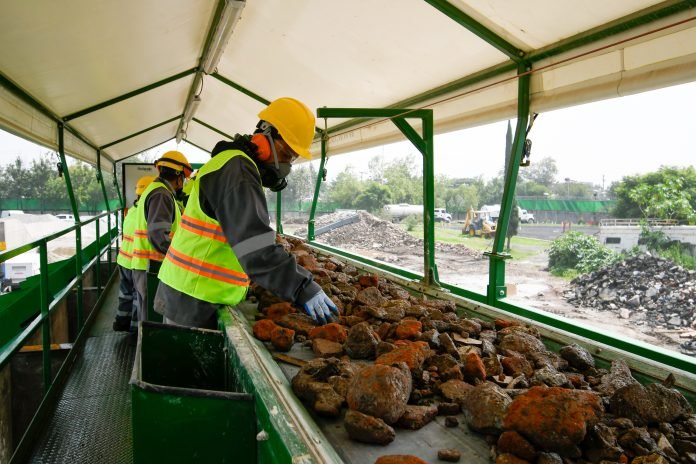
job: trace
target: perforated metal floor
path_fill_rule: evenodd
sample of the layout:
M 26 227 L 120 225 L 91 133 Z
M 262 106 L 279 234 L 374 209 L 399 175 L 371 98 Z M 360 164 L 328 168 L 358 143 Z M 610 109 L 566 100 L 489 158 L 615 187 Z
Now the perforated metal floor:
M 130 343 L 128 334 L 111 332 L 110 326 L 113 319 L 118 287 L 117 281 L 110 289 L 105 302 L 85 344 L 84 352 L 78 356 L 53 414 L 37 442 L 29 462 L 38 464 L 71 463 L 132 464 L 131 409 L 129 382 L 136 347 Z

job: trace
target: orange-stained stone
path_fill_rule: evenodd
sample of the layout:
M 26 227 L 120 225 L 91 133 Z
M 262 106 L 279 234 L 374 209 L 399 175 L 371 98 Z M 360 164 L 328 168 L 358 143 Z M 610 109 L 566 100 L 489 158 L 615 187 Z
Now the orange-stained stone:
M 396 329 L 396 337 L 399 339 L 413 339 L 417 337 L 421 334 L 422 328 L 422 322 L 415 320 L 402 320 L 398 325 Z
M 320 269 L 318 261 L 311 255 L 305 255 L 297 257 L 298 264 L 302 266 L 306 269 L 310 271 L 318 270 Z
M 294 311 L 291 304 L 287 302 L 281 302 L 269 306 L 263 310 L 267 318 L 274 321 L 279 319 L 288 314 Z
M 290 350 L 294 342 L 294 338 L 295 332 L 294 330 L 278 326 L 271 331 L 271 342 L 274 348 L 278 351 L 286 352 Z
M 500 330 L 508 327 L 513 326 L 521 325 L 521 323 L 517 321 L 501 319 L 496 319 L 495 322 L 495 326 L 497 330 Z
M 478 354 L 474 352 L 467 353 L 467 355 L 465 364 L 462 370 L 463 372 L 464 378 L 467 382 L 474 383 L 476 379 L 484 381 L 486 377 L 486 372 L 485 367 L 482 360 Z
M 411 371 L 421 368 L 429 352 L 429 347 L 427 342 L 417 341 L 419 342 L 411 342 L 403 340 L 398 340 L 395 344 L 397 348 L 390 352 L 384 354 L 380 356 L 375 360 L 375 364 L 390 365 L 401 362 L 405 362 Z
M 526 460 L 517 457 L 511 454 L 505 453 L 506 454 L 501 454 L 497 456 L 496 460 L 496 464 L 530 464 L 530 462 Z
M 347 336 L 347 332 L 345 327 L 337 323 L 330 323 L 323 326 L 314 327 L 309 333 L 309 338 L 312 339 L 320 338 L 332 341 L 338 343 L 345 343 Z
M 427 464 L 427 462 L 422 459 L 412 455 L 385 455 L 387 456 L 382 456 L 377 459 L 374 464 Z
M 629 461 L 627 456 L 626 455 L 622 453 L 619 458 L 618 462 L 621 464 L 628 464 Z
M 272 321 L 267 319 L 262 320 L 258 321 L 254 324 L 253 329 L 254 336 L 258 339 L 262 341 L 267 341 L 271 340 L 271 334 L 272 330 L 276 328 L 276 324 Z
M 518 433 L 514 431 L 506 431 L 501 434 L 497 443 L 499 454 L 508 453 L 529 461 L 533 461 L 536 457 L 537 452 L 533 446 L 523 437 Z
M 376 275 L 360 275 L 359 278 L 359 282 L 361 286 L 366 287 L 377 287 L 379 282 L 379 277 Z

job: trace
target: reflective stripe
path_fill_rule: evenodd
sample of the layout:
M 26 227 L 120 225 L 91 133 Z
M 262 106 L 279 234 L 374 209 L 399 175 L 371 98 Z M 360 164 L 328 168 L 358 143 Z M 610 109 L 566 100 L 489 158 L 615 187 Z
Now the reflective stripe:
M 153 231 L 157 231 L 161 229 L 167 229 L 167 230 L 171 229 L 172 225 L 172 223 L 165 221 L 161 221 L 156 223 L 150 224 L 148 222 L 148 230 Z
M 134 236 L 138 237 L 147 238 L 147 230 L 135 230 L 134 232 Z
M 119 255 L 123 255 L 125 258 L 130 259 L 134 256 L 133 255 L 123 250 L 123 248 L 120 248 L 119 251 Z
M 164 259 L 164 255 L 156 251 L 142 250 L 133 250 L 133 258 L 140 258 L 161 261 Z
M 187 215 L 183 215 L 181 219 L 180 226 L 184 229 L 195 234 L 214 239 L 223 242 L 227 242 L 221 227 L 220 227 L 213 224 L 195 219 Z
M 274 231 L 271 231 L 254 236 L 239 243 L 233 247 L 234 252 L 238 259 L 248 254 L 258 250 L 275 244 L 276 233 Z
M 206 277 L 240 286 L 249 286 L 249 280 L 246 274 L 237 272 L 207 263 L 193 258 L 175 250 L 170 246 L 166 258 L 174 264 L 193 273 Z
M 123 241 L 129 242 L 133 242 L 133 237 L 131 236 L 123 236 Z

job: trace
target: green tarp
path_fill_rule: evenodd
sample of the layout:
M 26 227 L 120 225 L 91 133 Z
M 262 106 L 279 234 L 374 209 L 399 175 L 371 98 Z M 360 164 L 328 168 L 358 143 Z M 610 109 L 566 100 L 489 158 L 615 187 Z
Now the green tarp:
M 520 208 L 530 211 L 553 211 L 566 212 L 589 213 L 609 213 L 616 203 L 616 200 L 602 200 L 598 201 L 588 200 L 563 200 L 541 199 L 518 199 L 518 204 Z

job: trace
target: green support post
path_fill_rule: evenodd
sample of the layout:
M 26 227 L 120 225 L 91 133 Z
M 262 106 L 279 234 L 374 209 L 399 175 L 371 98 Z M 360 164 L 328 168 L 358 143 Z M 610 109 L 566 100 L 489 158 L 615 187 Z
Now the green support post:
M 276 232 L 279 234 L 283 234 L 281 205 L 282 197 L 281 191 L 278 191 L 276 195 Z
M 50 348 L 51 342 L 49 304 L 49 290 L 48 271 L 47 242 L 43 239 L 39 245 L 40 261 L 40 307 L 42 322 L 42 355 L 43 367 L 44 391 L 48 392 L 52 382 L 51 367 L 51 355 Z
M 83 314 L 83 272 L 81 236 L 81 222 L 79 217 L 79 213 L 69 173 L 69 169 L 66 161 L 64 145 L 64 124 L 58 123 L 58 150 L 67 191 L 70 201 L 75 223 L 79 226 L 75 230 L 75 238 L 76 248 L 75 252 L 77 289 L 77 323 L 78 331 L 82 329 L 84 321 Z
M 323 177 L 326 160 L 326 143 L 328 139 L 328 135 L 326 131 L 322 131 L 321 136 L 321 159 L 316 181 L 314 194 L 309 217 L 307 238 L 310 242 L 315 240 L 315 218 L 317 205 Z
M 101 294 L 101 258 L 100 254 L 101 246 L 99 238 L 100 236 L 100 230 L 99 219 L 95 220 L 96 228 L 96 235 L 97 255 L 96 264 L 95 262 L 96 270 L 96 276 L 95 276 L 97 291 L 97 295 Z
M 501 203 L 501 207 L 492 252 L 484 253 L 490 258 L 489 271 L 489 281 L 487 289 L 487 303 L 492 305 L 507 296 L 507 290 L 505 284 L 505 260 L 509 258 L 509 254 L 504 253 L 504 248 L 519 168 L 522 154 L 526 139 L 526 129 L 529 117 L 530 97 L 530 74 L 526 73 L 530 70 L 530 65 L 523 63 L 518 66 L 518 106 L 516 130 L 512 150 L 505 176 L 505 184 Z
M 113 163 L 113 179 L 114 187 L 117 193 L 121 205 L 120 214 L 121 212 L 120 222 L 121 226 L 123 224 L 125 207 L 125 203 L 118 185 L 116 169 L 116 163 Z M 116 222 L 115 227 L 116 225 L 116 234 L 118 234 L 118 216 L 117 214 Z M 116 253 L 118 256 L 119 250 L 119 243 L 117 239 Z
M 105 202 L 105 207 L 108 213 L 107 220 L 107 232 L 108 236 L 109 244 L 107 252 L 108 270 L 109 276 L 112 271 L 112 264 L 111 241 L 112 237 L 111 232 L 111 213 L 107 191 L 105 185 L 103 178 L 103 174 L 101 168 L 101 150 L 97 150 L 97 179 L 99 180 L 104 198 Z M 97 240 L 99 245 L 99 235 L 97 235 Z
M 317 118 L 386 118 L 391 120 L 404 135 L 423 154 L 423 160 L 424 244 L 424 274 L 423 283 L 427 285 L 440 286 L 438 273 L 435 261 L 434 204 L 434 148 L 433 137 L 434 133 L 433 110 L 429 109 L 381 108 L 324 108 L 317 109 Z M 406 119 L 420 119 L 423 132 L 422 136 L 408 123 Z M 315 203 L 317 198 L 315 191 Z

